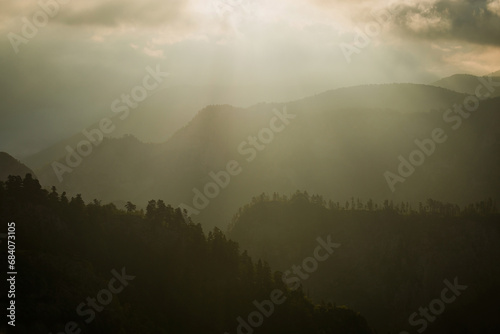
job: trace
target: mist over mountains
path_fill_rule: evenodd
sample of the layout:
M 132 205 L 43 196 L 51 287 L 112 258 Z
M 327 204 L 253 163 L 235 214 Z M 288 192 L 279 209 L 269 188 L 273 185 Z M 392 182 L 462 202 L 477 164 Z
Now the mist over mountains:
M 0 254 L 5 266 L 0 270 L 1 310 L 0 333 L 53 334 L 195 334 L 499 334 L 500 277 L 500 0 L 396 0 L 392 1 L 246 0 L 0 1 L 0 176 Z
M 1 196 L 6 214 L 13 211 L 15 220 L 37 220 L 23 213 L 22 205 L 44 207 L 57 207 L 58 219 L 41 213 L 41 219 L 62 221 L 67 231 L 74 229 L 99 240 L 100 254 L 110 252 L 106 258 L 118 257 L 129 231 L 150 239 L 158 246 L 141 252 L 151 255 L 164 246 L 170 262 L 174 251 L 182 254 L 176 262 L 192 261 L 190 253 L 168 245 L 181 233 L 186 242 L 208 230 L 207 245 L 198 246 L 216 253 L 218 242 L 229 243 L 225 251 L 210 256 L 217 263 L 218 257 L 237 256 L 244 271 L 265 272 L 264 284 L 275 287 L 300 281 L 301 296 L 287 291 L 287 297 L 319 301 L 303 330 L 323 321 L 328 325 L 331 320 L 342 330 L 395 332 L 420 326 L 432 333 L 455 331 L 494 333 L 499 325 L 494 322 L 496 287 L 499 232 L 496 204 L 500 199 L 500 115 L 499 78 L 455 75 L 431 84 L 381 84 L 341 88 L 282 103 L 259 103 L 246 107 L 218 104 L 205 106 L 175 131 L 173 122 L 164 129 L 160 110 L 134 110 L 121 124 L 120 113 L 100 120 L 81 132 L 26 159 L 36 167 L 32 170 L 5 152 L 0 155 Z M 307 280 L 289 269 L 307 258 L 317 234 L 341 241 L 341 250 Z M 464 287 L 464 297 L 446 307 L 446 314 L 434 322 L 415 312 L 444 288 L 453 284 Z M 41 242 L 29 241 L 37 245 L 22 257 L 26 272 L 53 272 L 59 260 Z M 57 248 L 67 248 L 64 233 L 56 226 L 46 229 L 23 226 L 21 234 L 30 240 L 56 236 Z M 146 321 L 148 309 L 140 307 L 125 312 L 115 306 L 112 311 L 128 329 L 139 328 L 139 321 Z M 200 102 L 178 92 L 169 92 L 177 101 L 166 112 L 178 112 L 178 125 Z M 179 310 L 186 317 L 195 314 L 213 328 L 242 325 L 207 317 L 202 307 Z M 243 272 L 226 272 L 224 265 L 211 280 L 246 280 Z M 83 277 L 95 282 L 105 276 L 103 264 L 97 272 L 80 267 Z M 153 316 L 162 327 L 193 328 L 186 321 L 164 322 Z M 28 327 L 51 326 L 38 316 Z M 95 250 L 88 249 L 82 255 L 97 264 Z M 283 326 L 278 315 L 264 331 Z M 36 265 L 38 252 L 46 253 L 43 268 Z M 82 264 L 66 256 L 63 263 L 79 268 Z M 196 286 L 174 281 L 189 294 Z M 35 174 L 38 180 L 16 178 L 11 175 Z M 121 240 L 117 246 L 108 233 L 114 229 Z M 166 289 L 165 299 L 184 303 Z M 108 317 L 94 326 L 114 327 Z M 132 267 L 139 272 L 148 272 L 138 262 Z M 84 236 L 74 240 L 86 249 Z M 237 296 L 227 302 L 245 305 Z M 99 223 L 91 228 L 87 219 L 97 219 Z M 258 290 L 259 283 L 249 280 L 247 284 Z M 210 276 L 202 267 L 196 275 Z M 294 312 L 303 316 L 305 304 Z M 255 265 L 247 255 L 260 260 Z M 150 135 L 151 142 L 138 139 Z M 18 195 L 22 204 L 13 205 Z M 272 276 L 268 264 L 277 272 Z M 155 280 L 156 274 L 146 279 Z
M 189 122 L 196 114 L 200 110 L 208 105 L 219 104 L 230 104 L 236 106 L 247 107 L 265 101 L 286 101 L 306 95 L 306 91 L 311 90 L 290 86 L 285 87 L 227 86 L 168 86 L 160 85 L 157 89 L 151 92 L 146 100 L 140 103 L 135 109 L 130 108 L 125 118 L 123 112 L 114 113 L 110 105 L 102 117 L 112 119 L 116 125 L 115 129 L 104 136 L 112 138 L 118 138 L 131 133 L 145 143 L 160 143 L 166 141 L 179 129 Z M 76 146 L 79 141 L 86 138 L 83 131 L 88 131 L 98 126 L 100 119 L 91 125 L 82 123 L 78 126 L 79 132 L 67 138 L 61 139 L 36 153 L 24 157 L 25 162 L 34 168 L 40 168 L 45 164 L 60 158 L 67 145 Z
M 39 165 L 46 164 L 35 170 L 43 185 L 54 185 L 72 195 L 80 193 L 87 199 L 96 198 L 122 204 L 126 199 L 143 206 L 150 198 L 161 198 L 171 203 L 183 204 L 192 208 L 192 218 L 208 226 L 225 227 L 234 211 L 257 194 L 264 192 L 292 193 L 299 188 L 337 200 L 344 201 L 352 196 L 368 199 L 420 202 L 432 198 L 463 204 L 491 197 L 498 199 L 499 176 L 498 171 L 499 130 L 498 97 L 480 101 L 476 110 L 468 118 L 454 116 L 453 105 L 462 105 L 469 95 L 437 87 L 412 84 L 390 84 L 361 86 L 337 89 L 288 103 L 263 103 L 247 108 L 238 108 L 227 105 L 215 105 L 204 108 L 188 123 L 165 142 L 153 144 L 144 143 L 132 136 L 115 139 L 105 139 L 98 145 L 93 144 L 91 153 L 69 172 L 60 171 L 58 176 L 50 159 L 57 153 L 62 154 L 57 161 L 66 167 L 68 154 L 59 144 L 56 150 L 38 156 Z M 426 143 L 435 129 L 442 129 L 445 142 L 430 145 L 421 166 L 416 166 L 410 176 L 394 181 L 401 164 L 400 155 L 408 161 L 412 152 L 419 149 L 414 140 Z M 213 200 L 204 195 L 204 187 L 214 179 L 209 174 L 224 171 L 229 161 L 237 161 L 242 171 L 231 179 Z M 286 127 L 260 143 L 259 134 L 275 116 L 276 111 L 283 113 L 285 109 L 292 118 L 279 125 Z M 75 150 L 80 136 L 64 143 Z M 258 138 L 254 148 L 249 141 L 250 135 Z M 390 172 L 393 177 L 386 177 L 385 172 Z M 482 83 L 477 78 L 476 87 Z

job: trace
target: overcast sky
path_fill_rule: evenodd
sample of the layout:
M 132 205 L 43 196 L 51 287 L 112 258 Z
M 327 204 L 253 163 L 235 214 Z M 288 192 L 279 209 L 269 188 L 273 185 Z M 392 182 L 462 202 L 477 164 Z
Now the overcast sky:
M 467 1 L 451 0 L 426 1 L 334 0 L 111 0 L 104 1 L 41 0 L 51 15 L 44 15 L 36 0 L 0 1 L 0 100 L 0 150 L 11 147 L 18 152 L 25 152 L 39 141 L 28 133 L 44 133 L 47 140 L 58 138 L 109 111 L 110 101 L 140 82 L 146 73 L 145 68 L 158 66 L 171 73 L 165 85 L 256 85 L 297 86 L 319 91 L 344 86 L 367 83 L 400 82 L 429 83 L 439 78 L 457 73 L 484 75 L 500 69 L 500 0 Z M 357 52 L 350 54 L 350 62 L 346 61 L 345 46 L 352 45 L 359 31 L 372 32 L 369 44 L 357 47 Z M 30 25 L 39 22 L 35 32 L 29 29 Z M 32 130 L 27 124 L 36 124 L 38 132 Z M 383 24 L 377 24 L 375 11 Z

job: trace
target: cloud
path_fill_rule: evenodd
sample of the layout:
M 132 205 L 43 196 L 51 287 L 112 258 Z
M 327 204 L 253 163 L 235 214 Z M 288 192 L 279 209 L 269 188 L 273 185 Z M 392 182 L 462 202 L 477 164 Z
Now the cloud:
M 405 36 L 410 36 L 424 39 L 433 40 L 442 39 L 460 41 L 465 41 L 475 44 L 500 46 L 500 18 L 499 14 L 500 4 L 499 0 L 440 0 L 434 1 L 421 2 L 413 4 L 402 4 L 399 11 L 394 20 L 394 30 Z
M 500 0 L 495 0 L 488 3 L 488 9 L 492 12 L 496 14 L 496 15 L 500 17 Z
M 29 17 L 41 9 L 41 4 L 53 8 L 58 7 L 57 15 L 52 19 L 68 25 L 107 26 L 116 26 L 124 24 L 134 24 L 140 26 L 150 26 L 167 25 L 176 22 L 189 20 L 187 11 L 192 2 L 191 0 L 171 0 L 167 1 L 147 0 L 140 1 L 126 0 L 115 0 L 103 1 L 99 0 L 77 1 L 70 1 L 66 3 L 60 3 L 56 0 L 27 1 L 20 0 L 18 1 L 4 1 L 0 3 L 0 17 L 4 18 L 21 17 Z
M 143 1 L 121 0 L 114 0 L 112 1 L 87 1 L 83 3 L 72 3 L 62 15 L 59 20 L 64 23 L 70 25 L 78 25 L 117 26 L 125 24 L 129 24 L 137 26 L 158 26 L 189 21 L 189 17 L 186 10 L 189 6 L 190 1 L 186 0 L 173 0 L 165 1 L 147 0 Z
M 0 90 L 0 143 L 5 146 L 15 141 L 17 150 L 30 149 L 78 131 L 110 111 L 109 104 L 144 76 L 144 68 L 160 63 L 170 74 L 168 85 L 250 85 L 280 87 L 299 86 L 310 94 L 341 86 L 386 82 L 416 82 L 427 83 L 458 72 L 484 74 L 498 70 L 500 1 L 464 1 L 438 0 L 428 1 L 392 0 L 403 4 L 399 13 L 348 67 L 338 45 L 353 40 L 357 27 L 364 28 L 366 23 L 374 20 L 370 11 L 393 7 L 385 0 L 171 0 L 107 0 L 67 1 L 29 43 L 20 45 L 20 52 L 16 54 L 6 35 L 10 32 L 22 34 L 23 16 L 30 20 L 40 8 L 37 0 L 0 1 Z M 213 4 L 221 1 L 227 3 L 243 3 L 244 7 L 218 13 Z M 44 5 L 60 0 L 41 0 Z M 26 138 L 36 138 L 36 143 L 26 142 Z

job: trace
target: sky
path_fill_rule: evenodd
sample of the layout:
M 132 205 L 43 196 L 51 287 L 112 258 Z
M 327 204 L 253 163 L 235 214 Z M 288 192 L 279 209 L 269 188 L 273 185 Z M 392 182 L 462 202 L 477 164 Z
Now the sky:
M 500 0 L 461 1 L 457 0 L 405 1 L 355 0 L 130 0 L 88 1 L 66 0 L 19 0 L 0 2 L 0 98 L 0 151 L 8 148 L 21 156 L 31 153 L 108 113 L 110 102 L 142 80 L 148 66 L 170 73 L 164 86 L 192 85 L 298 87 L 309 94 L 345 86 L 375 83 L 402 82 L 428 83 L 456 73 L 483 75 L 500 70 Z

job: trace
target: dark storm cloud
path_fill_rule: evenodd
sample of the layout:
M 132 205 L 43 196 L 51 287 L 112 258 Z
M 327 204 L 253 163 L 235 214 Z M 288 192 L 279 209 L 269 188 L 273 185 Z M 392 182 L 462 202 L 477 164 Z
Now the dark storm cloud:
M 459 40 L 466 41 L 471 43 L 496 46 L 500 45 L 500 3 L 498 0 L 494 1 L 482 0 L 463 0 L 459 1 L 449 0 L 440 0 L 432 3 L 421 2 L 413 4 L 408 4 L 400 5 L 400 9 L 394 20 L 395 24 L 401 33 L 426 39 L 436 39 Z

